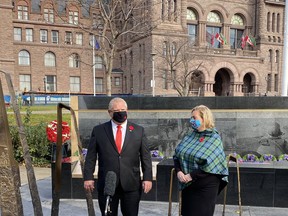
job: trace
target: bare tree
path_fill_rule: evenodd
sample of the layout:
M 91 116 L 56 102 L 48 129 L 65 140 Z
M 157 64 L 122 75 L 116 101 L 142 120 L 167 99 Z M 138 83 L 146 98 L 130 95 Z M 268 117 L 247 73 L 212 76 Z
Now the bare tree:
M 143 0 L 93 0 L 95 1 L 87 0 L 74 0 L 90 13 L 91 17 L 91 23 L 79 24 L 80 28 L 87 30 L 95 36 L 94 44 L 96 48 L 97 55 L 102 57 L 103 65 L 105 69 L 106 87 L 106 94 L 111 97 L 111 76 L 116 54 L 119 50 L 129 46 L 133 41 L 151 34 L 152 29 L 156 27 L 157 20 L 152 20 L 151 12 L 153 5 L 158 3 L 151 4 L 151 1 Z
M 180 96 L 188 96 L 190 92 L 189 90 L 196 84 L 198 88 L 201 86 L 201 82 L 203 81 L 203 77 L 200 68 L 203 62 L 197 55 L 192 54 L 193 44 L 188 38 L 174 40 L 170 37 L 166 37 L 160 47 L 155 48 L 158 55 L 162 60 L 162 64 L 165 67 L 160 69 L 168 72 L 168 77 L 164 76 L 167 82 L 171 83 Z

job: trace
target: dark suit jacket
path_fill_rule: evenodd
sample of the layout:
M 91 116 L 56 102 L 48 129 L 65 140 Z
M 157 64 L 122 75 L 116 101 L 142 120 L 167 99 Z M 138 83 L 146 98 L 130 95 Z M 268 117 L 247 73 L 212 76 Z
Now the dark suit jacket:
M 141 187 L 140 170 L 140 160 L 143 174 L 143 180 L 152 181 L 152 165 L 150 152 L 147 143 L 147 139 L 144 132 L 144 128 L 128 121 L 127 124 L 126 134 L 121 153 L 119 154 L 117 150 L 113 135 L 111 121 L 110 121 L 94 127 L 91 136 L 85 161 L 84 170 L 84 180 L 93 180 L 93 175 L 95 168 L 96 161 L 98 158 L 98 179 L 97 186 L 98 190 L 104 190 L 106 173 L 109 171 L 114 171 L 117 176 L 117 186 L 120 181 L 124 191 L 133 191 L 137 190 Z

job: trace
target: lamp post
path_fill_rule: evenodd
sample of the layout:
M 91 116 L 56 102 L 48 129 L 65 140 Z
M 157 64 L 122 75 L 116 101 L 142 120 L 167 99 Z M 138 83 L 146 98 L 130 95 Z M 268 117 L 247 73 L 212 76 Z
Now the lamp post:
M 151 53 L 152 61 L 152 78 L 151 82 L 152 92 L 152 96 L 155 97 L 155 69 L 154 62 L 154 58 L 156 54 L 157 53 Z

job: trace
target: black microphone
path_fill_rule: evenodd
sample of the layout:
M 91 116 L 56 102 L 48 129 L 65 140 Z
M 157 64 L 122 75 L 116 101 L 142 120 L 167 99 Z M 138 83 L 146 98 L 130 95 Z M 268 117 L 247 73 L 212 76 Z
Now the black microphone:
M 112 171 L 108 171 L 105 178 L 104 195 L 105 196 L 107 196 L 106 201 L 105 211 L 105 215 L 107 215 L 107 213 L 111 213 L 110 208 L 110 201 L 112 196 L 114 195 L 116 186 L 116 182 L 117 178 L 116 173 Z

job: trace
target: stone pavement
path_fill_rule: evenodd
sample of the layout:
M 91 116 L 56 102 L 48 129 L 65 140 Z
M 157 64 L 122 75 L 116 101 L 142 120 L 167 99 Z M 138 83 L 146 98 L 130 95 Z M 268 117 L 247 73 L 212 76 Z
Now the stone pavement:
M 46 216 L 51 215 L 52 198 L 51 173 L 50 168 L 41 168 L 35 167 L 34 170 L 37 181 L 38 190 L 39 192 L 42 205 L 43 215 Z M 66 215 L 73 216 L 88 215 L 86 201 L 83 199 L 61 199 L 59 209 L 59 215 Z M 163 202 L 141 201 L 140 206 L 139 216 L 163 216 L 168 215 L 168 202 Z M 253 206 L 243 206 L 243 211 L 242 216 L 288 216 L 288 208 L 257 207 Z M 20 165 L 21 188 L 22 204 L 23 202 L 24 214 L 26 216 L 34 216 L 30 193 L 27 181 L 26 169 Z M 226 207 L 225 216 L 235 216 L 239 215 L 238 206 L 234 206 L 228 205 Z M 171 216 L 178 216 L 178 203 L 173 203 L 172 207 Z M 223 206 L 217 204 L 214 216 L 222 216 L 222 212 Z M 97 216 L 101 216 L 99 209 L 98 204 L 96 199 L 94 205 Z

